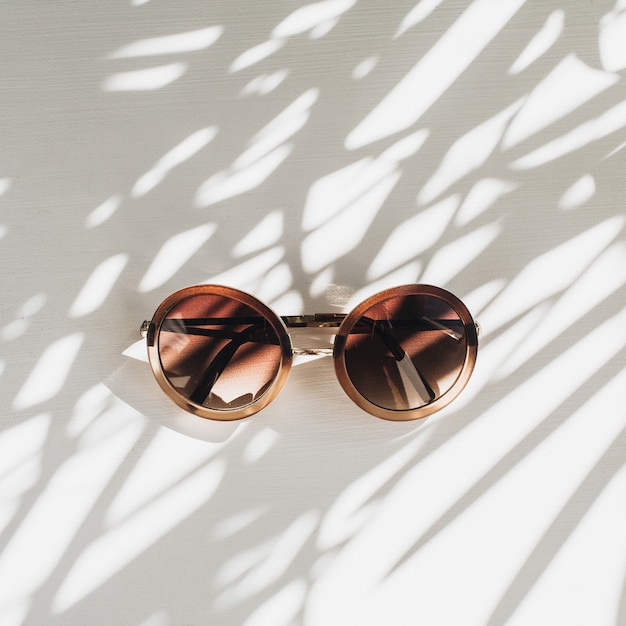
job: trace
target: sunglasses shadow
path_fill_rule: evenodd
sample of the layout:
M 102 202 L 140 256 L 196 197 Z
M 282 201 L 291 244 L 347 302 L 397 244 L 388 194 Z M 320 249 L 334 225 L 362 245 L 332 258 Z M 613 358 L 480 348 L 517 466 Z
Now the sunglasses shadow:
M 341 387 L 335 375 L 333 359 L 331 356 L 304 356 L 296 355 L 289 378 L 279 395 L 261 414 L 268 420 L 265 424 L 293 438 L 304 437 L 309 441 L 319 438 L 324 441 L 328 441 L 329 433 L 333 434 L 334 441 L 339 442 L 343 438 L 347 441 L 367 440 L 388 441 L 403 437 L 415 432 L 426 423 L 426 419 L 412 421 L 398 422 L 380 419 L 366 412 L 353 403 Z
M 293 438 L 305 437 L 311 442 L 318 437 L 327 441 L 329 431 L 337 441 L 343 438 L 347 441 L 364 440 L 390 441 L 410 435 L 426 423 L 428 418 L 414 421 L 396 422 L 380 419 L 360 409 L 346 395 L 336 379 L 332 357 L 328 355 L 295 355 L 289 377 L 277 398 L 263 410 L 245 419 L 225 422 L 200 418 L 183 410 L 168 399 L 155 380 L 147 360 L 145 343 L 142 339 L 123 351 L 124 362 L 103 382 L 116 397 L 149 419 L 160 425 L 186 436 L 213 443 L 225 443 L 240 427 L 269 428 Z M 311 346 L 310 337 L 307 346 L 318 348 L 324 347 L 324 337 L 319 337 Z
M 142 340 L 131 346 L 123 353 L 124 362 L 111 374 L 103 382 L 116 397 L 149 419 L 160 425 L 189 437 L 212 443 L 222 443 L 229 439 L 239 426 L 240 422 L 221 422 L 199 418 L 181 409 L 168 399 L 155 380 L 145 354 L 145 342 Z

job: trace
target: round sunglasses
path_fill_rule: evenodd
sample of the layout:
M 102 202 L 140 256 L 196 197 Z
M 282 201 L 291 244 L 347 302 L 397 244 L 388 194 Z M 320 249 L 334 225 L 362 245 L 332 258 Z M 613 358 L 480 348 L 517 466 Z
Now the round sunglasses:
M 328 313 L 280 317 L 255 297 L 234 288 L 216 285 L 201 285 L 184 288 L 167 297 L 159 306 L 151 320 L 141 324 L 142 335 L 146 337 L 149 361 L 157 382 L 171 400 L 194 415 L 215 420 L 236 420 L 253 415 L 274 400 L 286 382 L 295 354 L 332 354 L 338 381 L 346 393 L 359 407 L 379 418 L 401 421 L 423 418 L 443 408 L 455 399 L 469 381 L 477 356 L 479 327 L 461 300 L 443 288 L 427 285 L 413 284 L 387 289 L 368 298 L 347 314 Z M 332 350 L 293 348 L 288 329 L 304 327 L 337 327 Z

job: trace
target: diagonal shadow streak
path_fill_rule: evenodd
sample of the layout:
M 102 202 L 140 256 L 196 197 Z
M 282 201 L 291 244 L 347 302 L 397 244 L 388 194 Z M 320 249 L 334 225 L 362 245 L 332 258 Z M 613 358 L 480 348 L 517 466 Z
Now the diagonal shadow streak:
M 606 369 L 610 369 L 610 362 L 593 376 L 571 396 L 553 410 L 551 414 L 532 430 L 499 462 L 469 488 L 464 496 L 460 498 L 432 523 L 422 535 L 387 572 L 382 573 L 381 579 L 388 579 L 447 527 L 451 524 L 525 459 L 542 443 L 544 439 L 559 429 L 565 421 L 562 414 L 570 415 L 606 383 Z M 626 431 L 618 436 L 613 445 L 596 465 L 601 465 L 601 472 L 594 469 L 580 486 L 576 493 L 594 493 L 594 500 L 599 496 L 608 480 L 605 475 L 617 472 L 623 460 Z M 556 525 L 558 530 L 548 543 L 551 549 L 546 551 L 542 544 L 535 551 L 542 559 L 544 565 L 550 562 L 571 531 L 561 532 L 562 528 L 571 522 Z M 559 516 L 566 520 L 574 520 L 571 524 L 572 530 L 581 518 L 584 510 L 590 508 L 592 502 L 573 496 Z M 618 354 L 613 360 L 618 368 L 624 357 Z M 507 620 L 499 620 L 492 625 L 505 623 Z M 534 568 L 533 573 L 538 574 L 542 569 Z M 571 513 L 576 504 L 575 515 Z M 581 504 L 581 500 L 586 503 L 584 508 Z M 535 575 L 530 580 L 537 580 Z M 544 553 L 550 554 L 544 558 Z
M 621 594 L 621 599 L 619 605 L 616 621 L 616 626 L 626 626 L 626 572 L 625 572 L 623 584 Z
M 626 428 L 624 428 L 615 439 L 575 491 L 539 541 L 503 595 L 485 626 L 497 626 L 506 623 L 531 590 L 541 574 L 559 552 L 584 515 L 592 506 L 612 479 L 620 470 L 624 463 L 624 453 L 626 449 Z
M 118 492 L 118 485 L 128 478 L 141 456 L 149 446 L 156 433 L 155 427 L 149 426 L 135 445 L 135 449 L 138 454 L 127 457 L 116 470 L 107 483 L 105 487 L 99 495 L 59 560 L 44 583 L 35 590 L 31 596 L 32 605 L 28 615 L 23 622 L 23 626 L 36 625 L 48 620 L 53 613 L 51 607 L 60 584 L 64 580 L 79 557 L 92 540 L 94 529 L 102 533 L 105 514 Z

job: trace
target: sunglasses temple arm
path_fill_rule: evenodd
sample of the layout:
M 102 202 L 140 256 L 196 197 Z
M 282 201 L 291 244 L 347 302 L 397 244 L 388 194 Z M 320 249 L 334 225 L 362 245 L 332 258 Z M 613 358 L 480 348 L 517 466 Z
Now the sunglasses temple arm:
M 375 320 L 365 317 L 360 319 L 373 329 L 380 337 L 383 342 L 395 358 L 402 379 L 407 381 L 411 385 L 425 405 L 435 399 L 436 395 L 424 377 L 415 366 L 409 355 L 405 351 L 397 340 L 392 330 L 391 326 L 383 326 Z
M 257 325 L 261 323 L 263 318 L 210 318 L 202 319 L 198 318 L 190 319 L 185 319 L 179 318 L 163 320 L 160 327 L 161 331 L 173 332 L 181 334 L 234 339 L 239 336 L 240 331 L 230 331 L 222 328 L 218 330 L 198 327 L 203 325 L 218 324 L 223 325 L 228 324 L 235 325 L 248 324 Z
M 213 360 L 205 372 L 195 389 L 189 397 L 192 402 L 202 405 L 206 400 L 218 379 L 241 344 L 237 344 L 232 341 L 224 347 Z
M 463 337 L 463 334 L 458 332 L 454 330 L 448 326 L 442 323 L 437 320 L 424 316 L 420 316 L 420 319 L 424 321 L 432 327 L 445 333 L 458 341 Z
M 224 330 L 214 331 L 193 327 L 190 323 L 199 324 L 216 322 L 208 319 L 180 320 L 186 325 L 173 327 L 166 329 L 172 332 L 180 332 L 186 334 L 228 336 L 231 340 L 218 354 L 205 373 L 190 398 L 194 403 L 203 404 L 220 376 L 240 346 L 249 341 L 254 341 L 253 334 L 259 328 L 262 318 L 246 320 L 254 323 L 245 330 L 237 333 L 230 333 Z M 400 345 L 390 328 L 383 326 L 375 320 L 363 316 L 360 321 L 380 337 L 397 361 L 399 370 L 415 389 L 422 400 L 427 403 L 433 400 L 436 395 L 421 373 L 416 368 L 409 356 Z M 313 325 L 320 323 L 334 326 L 344 318 L 344 314 L 318 314 L 314 316 L 296 316 L 282 317 L 288 326 Z M 429 318 L 421 318 L 435 328 L 452 332 L 441 324 Z M 229 321 L 241 323 L 241 319 L 220 318 L 221 323 Z M 149 323 L 144 322 L 141 329 L 143 335 L 147 330 Z
M 236 334 L 229 343 L 224 346 L 212 361 L 195 389 L 189 397 L 190 400 L 198 404 L 203 404 L 222 373 L 238 349 L 245 343 L 249 341 L 254 341 L 253 334 L 260 329 L 262 329 L 262 325 L 257 323 Z
M 234 336 L 238 333 L 229 333 L 226 329 L 214 330 L 201 327 L 215 324 L 221 326 L 248 324 L 262 324 L 266 319 L 261 316 L 253 316 L 243 317 L 232 317 L 196 318 L 177 318 L 164 320 L 161 324 L 161 330 L 189 334 L 212 336 Z M 342 313 L 317 313 L 313 314 L 281 316 L 281 319 L 287 328 L 306 327 L 338 327 L 347 315 Z M 142 337 L 147 332 L 150 322 L 144 322 L 141 328 Z

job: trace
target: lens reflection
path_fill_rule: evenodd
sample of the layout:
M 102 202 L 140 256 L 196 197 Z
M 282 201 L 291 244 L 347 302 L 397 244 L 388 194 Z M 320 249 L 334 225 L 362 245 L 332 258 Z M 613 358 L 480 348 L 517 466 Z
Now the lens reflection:
M 234 299 L 218 295 L 195 295 L 181 301 L 168 312 L 161 325 L 158 337 L 158 346 L 162 369 L 169 382 L 179 394 L 195 404 L 217 410 L 232 410 L 241 408 L 259 399 L 269 388 L 279 372 L 281 361 L 281 349 L 276 331 L 259 311 Z
M 388 410 L 410 410 L 425 406 L 435 401 L 448 391 L 459 377 L 465 360 L 467 343 L 464 325 L 455 309 L 444 300 L 432 295 L 410 295 L 389 298 L 370 307 L 357 322 L 346 338 L 345 353 L 346 371 L 354 386 L 363 397 L 373 404 Z

